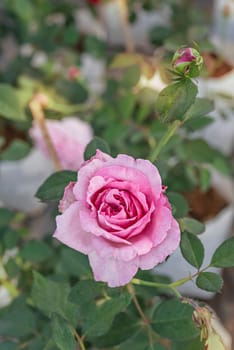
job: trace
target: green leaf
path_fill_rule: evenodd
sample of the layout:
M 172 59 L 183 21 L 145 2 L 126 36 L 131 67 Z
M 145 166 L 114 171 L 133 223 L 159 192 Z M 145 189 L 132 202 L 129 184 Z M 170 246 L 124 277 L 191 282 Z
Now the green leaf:
M 197 86 L 189 79 L 184 79 L 184 80 L 174 83 L 163 89 L 160 93 L 156 102 L 156 108 L 161 118 L 169 120 L 173 119 L 174 120 L 176 119 L 183 120 L 185 114 L 194 102 L 197 94 Z
M 153 26 L 150 30 L 149 35 L 150 42 L 155 46 L 157 47 L 163 45 L 165 40 L 172 35 L 172 29 L 165 26 L 155 25 L 157 26 Z
M 201 168 L 199 169 L 200 177 L 200 184 L 201 190 L 205 192 L 206 191 L 209 189 L 211 182 L 211 174 L 209 170 L 205 168 Z
M 186 141 L 186 149 L 185 147 L 186 154 L 186 158 L 191 161 L 192 160 L 203 163 L 205 163 L 203 162 L 212 163 L 214 159 L 217 155 L 217 152 L 207 144 L 207 142 L 201 139 L 195 139 L 197 140 L 192 140 Z
M 6 208 L 0 208 L 0 228 L 5 227 L 7 227 L 13 219 L 15 215 L 15 213 L 10 210 Z
M 77 173 L 72 171 L 64 170 L 55 173 L 48 177 L 42 185 L 41 185 L 36 193 L 36 197 L 43 201 L 52 201 L 59 200 L 62 198 L 64 191 L 65 187 L 71 182 L 77 180 Z
M 113 347 L 122 343 L 128 339 L 132 336 L 138 331 L 140 326 L 139 323 L 134 320 L 128 315 L 124 313 L 120 313 L 115 319 L 111 327 L 107 333 L 105 335 L 91 339 L 93 343 L 96 347 L 100 348 L 107 347 Z M 131 350 L 131 348 L 128 348 L 128 350 Z
M 228 239 L 221 244 L 217 249 L 214 254 L 211 260 L 211 265 L 215 267 L 225 268 L 228 267 L 234 267 L 234 237 Z
M 0 154 L 0 159 L 6 161 L 13 161 L 21 159 L 28 155 L 31 149 L 29 144 L 20 140 L 16 140 L 12 142 L 9 147 Z
M 127 293 L 119 296 L 120 297 L 113 298 L 109 300 L 104 301 L 100 306 L 97 306 L 89 316 L 84 325 L 84 330 L 87 335 L 91 337 L 101 336 L 107 332 L 110 328 L 116 315 L 125 310 L 129 304 L 131 300 L 131 296 Z
M 193 266 L 199 269 L 201 267 L 204 257 L 204 247 L 200 240 L 199 241 L 198 237 L 191 233 L 185 232 L 182 235 L 181 241 L 180 242 L 180 246 L 181 252 L 184 258 Z
M 131 337 L 128 338 L 127 341 L 124 342 L 120 345 L 119 350 L 141 350 L 146 349 L 149 343 L 149 341 L 148 334 L 142 329 L 141 328 L 138 332 Z
M 14 278 L 15 277 L 19 274 L 20 270 L 19 266 L 18 266 L 13 258 L 10 258 L 7 262 L 5 266 L 4 266 L 7 273 L 10 278 Z
M 22 258 L 27 261 L 34 263 L 39 263 L 47 259 L 51 256 L 52 252 L 51 248 L 44 242 L 42 241 L 36 241 L 31 240 L 33 241 L 27 241 L 22 248 L 19 253 Z
M 56 344 L 60 350 L 75 350 L 76 348 L 76 342 L 73 335 L 72 331 L 72 327 L 69 325 L 67 321 L 57 314 L 53 314 L 52 317 L 52 336 Z
M 65 27 L 63 31 L 63 43 L 70 46 L 70 45 L 74 45 L 77 44 L 80 37 L 80 34 L 75 25 L 70 25 L 66 27 Z
M 124 74 L 121 81 L 121 84 L 128 88 L 132 88 L 133 87 L 138 83 L 140 78 L 141 72 L 140 66 L 137 64 L 129 67 L 124 70 Z
M 144 350 L 166 350 L 166 348 L 160 344 L 156 343 L 158 344 L 154 344 L 153 349 L 151 346 L 147 346 Z
M 3 241 L 4 243 L 5 249 L 11 249 L 17 246 L 19 240 L 19 236 L 17 231 L 9 227 L 6 231 L 4 231 Z
M 181 123 L 180 121 L 176 120 L 168 127 L 168 128 L 163 135 L 155 148 L 152 153 L 150 157 L 150 159 L 153 163 L 154 162 L 164 146 L 165 146 L 174 135 L 178 128 L 180 127 Z
M 14 343 L 6 341 L 7 342 L 1 342 L 0 345 L 0 350 L 17 350 L 18 348 L 18 344 L 16 343 Z
M 110 154 L 110 150 L 109 146 L 105 140 L 99 137 L 96 137 L 96 136 L 92 139 L 91 143 L 90 141 L 86 147 L 84 154 L 84 158 L 85 160 L 89 160 L 91 157 L 95 155 L 97 150 L 99 149 L 101 151 L 105 153 Z
M 153 315 L 153 320 L 152 327 L 160 336 L 168 338 L 174 340 L 183 340 L 190 339 L 197 336 L 199 333 L 199 329 L 195 328 L 192 317 L 193 311 L 194 311 L 192 306 L 188 304 L 180 302 L 180 301 L 175 299 L 173 300 L 167 300 L 162 302 L 156 309 Z
M 205 230 L 205 225 L 199 221 L 195 219 L 187 217 L 186 217 L 182 219 L 181 220 L 181 226 L 183 231 L 186 231 L 192 233 L 196 235 L 202 234 Z
M 0 333 L 2 337 L 7 337 L 22 338 L 28 336 L 34 332 L 36 325 L 36 320 L 35 315 L 30 308 L 26 306 L 25 302 L 23 298 L 19 298 L 14 300 L 12 304 L 0 310 Z
M 5 142 L 4 137 L 0 136 L 0 149 L 2 147 Z
M 34 280 L 32 290 L 32 298 L 34 305 L 46 315 L 51 318 L 52 313 L 57 313 L 61 316 L 68 320 L 73 324 L 76 325 L 78 312 L 76 305 L 68 301 L 68 296 L 70 292 L 70 287 L 67 283 L 57 282 L 48 279 L 39 274 L 38 272 L 34 271 L 33 274 Z
M 213 118 L 212 118 L 208 116 L 202 116 L 200 117 L 192 118 L 187 121 L 184 125 L 189 131 L 194 131 L 199 130 L 206 127 L 212 123 L 213 123 Z
M 66 100 L 70 102 L 70 104 L 66 105 L 67 104 L 56 103 L 56 101 L 50 101 L 49 105 L 49 109 L 63 113 L 69 113 L 73 107 L 75 107 L 76 112 L 79 108 L 82 112 L 82 103 L 83 103 L 87 100 L 88 96 L 88 92 L 86 86 L 80 82 L 78 81 L 70 81 L 63 79 L 61 79 L 56 82 L 55 88 L 58 95 L 63 96 Z M 77 106 L 72 106 L 71 103 L 76 105 Z
M 81 280 L 72 288 L 68 299 L 73 303 L 77 304 L 81 316 L 85 318 L 92 310 L 96 308 L 96 305 L 95 300 L 99 297 L 104 296 L 103 292 L 104 288 L 104 284 L 103 283 L 99 283 L 92 280 Z
M 195 120 L 196 118 L 203 117 L 207 114 L 214 110 L 214 101 L 204 98 L 196 98 L 195 102 L 189 109 L 186 114 L 186 118 L 187 117 Z
M 188 341 L 180 342 L 182 341 L 174 342 L 172 344 L 172 349 L 170 350 L 204 350 L 204 345 L 200 340 L 200 336 L 196 338 Z M 209 349 L 212 350 L 217 350 L 215 349 Z
M 72 249 L 67 247 L 62 247 L 62 250 L 57 269 L 58 272 L 64 274 L 71 276 L 83 278 L 91 278 L 92 276 L 92 272 L 90 268 L 87 256 Z
M 106 43 L 102 40 L 101 40 L 94 36 L 90 35 L 86 37 L 84 44 L 84 50 L 94 56 L 94 57 L 101 58 L 106 54 Z
M 196 280 L 196 285 L 201 289 L 211 292 L 216 292 L 220 291 L 223 285 L 223 280 L 221 276 L 215 273 L 211 272 L 203 272 L 201 273 L 200 273 Z
M 80 314 L 84 320 L 83 328 L 85 333 L 92 337 L 99 336 L 107 332 L 111 325 L 116 315 L 122 311 L 124 311 L 129 304 L 132 297 L 127 293 L 122 292 L 116 295 L 111 295 L 109 292 L 108 298 L 106 297 L 107 293 L 106 287 L 104 283 L 98 283 L 92 280 L 81 280 L 73 287 L 71 292 L 69 296 L 69 300 L 77 304 L 78 309 Z
M 40 338 L 42 337 L 38 337 L 32 340 L 27 348 L 27 350 L 41 350 L 41 349 L 45 350 L 43 346 L 44 346 L 45 342 L 44 344 L 44 339 Z
M 130 93 L 126 94 L 118 99 L 118 103 L 116 106 L 117 111 L 119 115 L 119 118 L 126 119 L 124 120 L 130 119 L 133 113 L 136 103 L 136 98 L 133 94 Z
M 8 119 L 19 121 L 27 119 L 26 118 L 26 116 L 22 107 L 19 101 L 17 90 L 6 84 L 0 84 L 0 116 L 4 117 Z
M 173 215 L 177 218 L 180 218 L 186 216 L 189 210 L 188 202 L 186 200 L 183 196 L 178 193 L 174 192 L 168 192 L 167 195 L 168 198 L 170 203 L 171 203 L 173 211 Z
M 190 161 L 192 160 L 197 162 L 200 163 L 208 163 L 212 164 L 212 166 L 220 172 L 226 175 L 228 175 L 232 174 L 232 168 L 231 163 L 227 157 L 223 155 L 220 151 L 210 146 L 207 142 L 202 139 L 197 139 L 193 140 L 186 140 L 185 149 L 185 154 L 186 158 Z
M 220 153 L 216 152 L 216 154 L 215 156 L 212 164 L 215 169 L 221 173 L 227 176 L 229 176 L 233 174 L 232 168 L 232 164 L 230 160 L 231 159 L 229 159 Z

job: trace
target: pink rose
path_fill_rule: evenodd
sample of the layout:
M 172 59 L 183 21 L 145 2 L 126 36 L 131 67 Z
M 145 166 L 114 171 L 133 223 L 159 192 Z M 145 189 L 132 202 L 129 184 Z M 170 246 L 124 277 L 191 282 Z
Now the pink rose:
M 92 130 L 89 124 L 77 118 L 73 117 L 68 117 L 60 121 L 56 120 L 47 120 L 46 125 L 55 149 L 60 161 L 63 168 L 70 170 L 78 170 L 80 166 L 83 161 L 83 155 L 86 145 L 91 141 L 92 137 Z M 48 150 L 40 129 L 38 125 L 35 122 L 30 130 L 30 135 L 33 140 L 35 144 L 44 154 L 48 158 L 50 158 Z
M 133 278 L 139 268 L 144 269 L 150 269 L 161 262 L 177 248 L 180 240 L 180 232 L 178 222 L 173 218 L 170 205 L 162 187 L 160 176 L 156 167 L 147 160 L 133 158 L 126 155 L 118 155 L 116 159 L 98 150 L 96 155 L 88 161 L 84 163 L 80 169 L 77 182 L 70 183 L 65 189 L 64 196 L 60 203 L 62 214 L 56 217 L 57 227 L 54 236 L 63 243 L 76 250 L 88 255 L 90 264 L 96 281 L 106 281 L 110 287 L 125 285 Z

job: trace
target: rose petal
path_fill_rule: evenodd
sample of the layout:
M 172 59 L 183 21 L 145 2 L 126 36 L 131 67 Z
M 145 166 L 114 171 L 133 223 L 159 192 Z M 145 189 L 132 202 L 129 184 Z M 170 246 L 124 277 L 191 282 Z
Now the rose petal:
M 69 206 L 62 215 L 57 216 L 56 219 L 57 228 L 53 236 L 66 245 L 87 255 L 92 249 L 92 237 L 89 233 L 84 231 L 81 226 L 79 221 L 77 219 L 79 212 L 79 208 L 77 202 L 75 202 Z
M 125 285 L 130 282 L 133 277 L 136 273 L 138 269 L 137 259 L 133 260 L 135 261 L 126 262 L 112 258 L 101 258 L 96 252 L 92 252 L 89 256 L 89 261 L 93 271 L 94 275 L 94 279 L 97 281 L 102 281 L 107 282 L 109 287 L 116 287 L 120 286 Z
M 76 182 L 70 182 L 65 188 L 63 198 L 60 200 L 58 210 L 59 208 L 59 212 L 62 213 L 75 201 L 75 197 L 73 191 L 74 186 Z
M 180 241 L 180 231 L 179 226 L 176 220 L 173 218 L 171 227 L 169 231 L 167 233 L 166 237 L 163 242 L 159 245 L 151 249 L 152 250 L 148 253 L 139 257 L 139 267 L 144 270 L 150 269 L 162 262 L 170 255 L 173 253 L 178 246 Z

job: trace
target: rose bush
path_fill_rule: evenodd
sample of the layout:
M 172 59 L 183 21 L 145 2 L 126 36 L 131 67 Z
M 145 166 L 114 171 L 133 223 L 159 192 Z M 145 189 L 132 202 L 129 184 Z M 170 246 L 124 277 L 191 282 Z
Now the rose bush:
M 73 117 L 67 117 L 60 121 L 56 120 L 47 120 L 46 125 L 54 147 L 60 161 L 61 165 L 63 169 L 74 170 L 78 170 L 80 166 L 83 161 L 83 155 L 85 147 L 89 143 L 92 138 L 92 130 L 89 124 L 77 118 Z M 46 143 L 44 139 L 41 131 L 37 123 L 34 123 L 29 133 L 35 144 L 43 153 L 48 159 L 50 158 Z
M 96 281 L 106 281 L 111 288 L 127 284 L 136 273 L 138 269 L 150 269 L 161 262 L 177 248 L 180 240 L 180 232 L 178 222 L 173 218 L 171 208 L 165 193 L 165 189 L 162 185 L 161 178 L 157 169 L 153 164 L 146 160 L 133 158 L 126 155 L 119 155 L 114 158 L 98 150 L 96 155 L 82 165 L 79 173 L 77 182 L 72 182 L 66 187 L 63 198 L 60 202 L 59 208 L 63 215 L 57 216 L 57 227 L 54 237 L 70 247 L 87 255 Z

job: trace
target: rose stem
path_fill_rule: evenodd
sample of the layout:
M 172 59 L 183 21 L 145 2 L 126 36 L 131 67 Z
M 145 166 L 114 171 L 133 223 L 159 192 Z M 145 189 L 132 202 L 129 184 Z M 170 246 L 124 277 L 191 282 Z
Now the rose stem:
M 127 287 L 128 291 L 132 297 L 134 303 L 141 317 L 144 322 L 144 323 L 149 324 L 149 320 L 146 317 L 141 307 L 135 294 L 135 292 L 134 287 L 130 284 L 128 284 Z
M 154 341 L 153 340 L 153 336 L 150 324 L 150 320 L 148 320 L 143 311 L 139 303 L 135 293 L 134 287 L 132 284 L 128 284 L 127 287 L 128 290 L 130 294 L 131 295 L 136 308 L 143 321 L 147 328 L 148 337 L 149 337 L 150 348 L 154 349 L 153 348 Z
M 149 157 L 150 160 L 153 164 L 157 158 L 162 149 L 168 142 L 179 128 L 182 126 L 183 122 L 176 119 L 168 129 L 159 142 Z
M 196 277 L 201 273 L 205 271 L 209 268 L 210 268 L 210 265 L 207 266 L 201 270 L 198 271 L 192 275 L 185 277 L 174 282 L 169 284 L 164 283 L 160 283 L 149 281 L 142 280 L 134 278 L 131 281 L 132 284 L 146 286 L 160 288 L 166 288 L 171 290 L 176 296 L 180 298 L 182 297 L 180 293 L 176 290 L 177 287 L 182 285 Z
M 47 128 L 43 108 L 45 108 L 48 102 L 47 97 L 48 96 L 39 93 L 34 96 L 34 97 L 29 104 L 29 107 L 31 111 L 34 120 L 38 125 L 41 131 L 49 153 L 52 161 L 56 170 L 58 171 L 62 169 L 62 167 L 60 163 L 60 161 L 56 152 L 52 141 Z
M 81 350 L 86 350 L 86 348 L 83 342 L 82 337 L 80 337 L 80 336 L 74 328 L 74 333 L 75 337 L 77 340 Z
M 134 53 L 135 49 L 132 35 L 130 27 L 129 20 L 128 6 L 126 2 L 126 0 L 119 0 L 119 5 L 121 13 L 121 18 L 122 22 L 123 30 L 124 35 L 126 52 L 130 53 Z
M 151 287 L 162 288 L 166 288 L 170 290 L 179 298 L 181 298 L 182 297 L 180 293 L 176 290 L 175 286 L 172 284 L 159 283 L 150 281 L 146 281 L 134 278 L 131 282 L 132 284 L 146 286 Z

